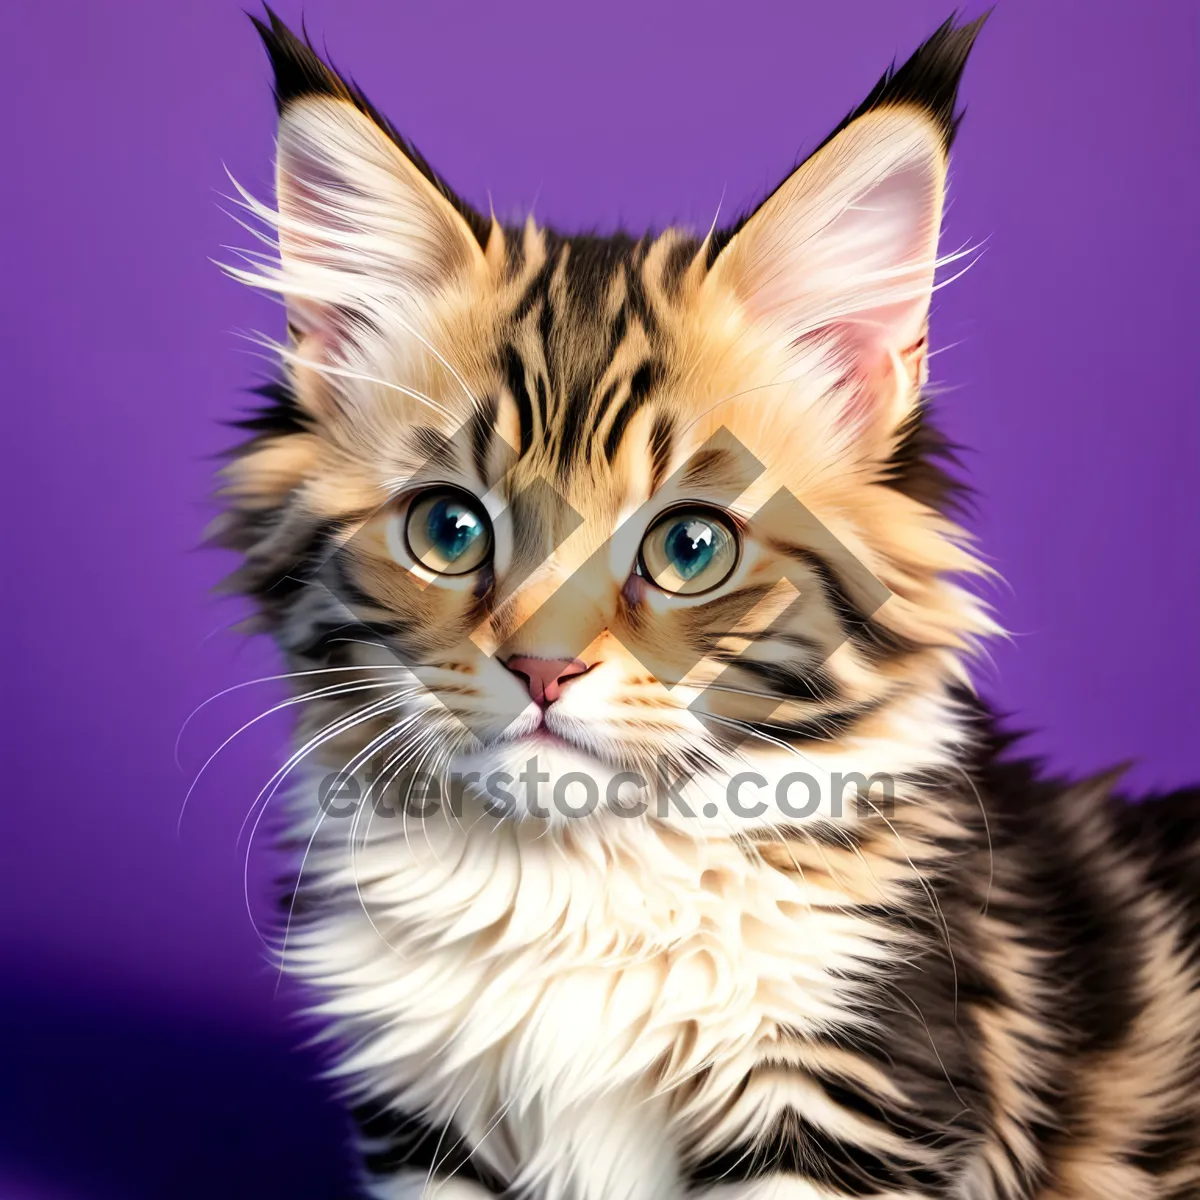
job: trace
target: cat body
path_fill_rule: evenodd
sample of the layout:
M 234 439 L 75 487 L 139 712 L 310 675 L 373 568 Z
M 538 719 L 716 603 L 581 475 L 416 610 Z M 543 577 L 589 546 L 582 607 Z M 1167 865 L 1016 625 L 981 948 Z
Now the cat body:
M 613 1200 L 957 1197 L 966 1200 L 1179 1199 L 1200 1194 L 1200 820 L 1195 792 L 1125 805 L 1107 777 L 1068 786 L 1011 757 L 967 683 L 965 662 L 996 626 L 962 580 L 982 572 L 953 516 L 957 494 L 924 401 L 927 322 L 958 78 L 980 24 L 942 27 L 746 220 L 705 237 L 578 238 L 486 220 L 465 205 L 368 103 L 275 18 L 261 29 L 275 68 L 280 124 L 276 209 L 244 199 L 277 238 L 278 255 L 232 273 L 287 300 L 285 377 L 227 470 L 221 538 L 246 558 L 237 580 L 289 659 L 301 715 L 285 838 L 299 872 L 277 944 L 282 966 L 311 987 L 330 1038 L 332 1070 L 356 1111 L 368 1195 Z
M 334 1072 L 353 1082 L 373 1196 L 420 1196 L 432 1178 L 475 1182 L 466 1195 L 499 1195 L 533 1178 L 532 1195 L 595 1197 L 923 1196 L 1020 1197 L 1193 1196 L 1197 1185 L 1197 923 L 1200 918 L 1200 797 L 1192 792 L 1131 805 L 1110 795 L 1108 778 L 1069 787 L 1037 780 L 1027 763 L 995 761 L 998 744 L 982 716 L 963 719 L 970 786 L 932 788 L 912 812 L 898 804 L 892 830 L 827 840 L 755 840 L 751 846 L 612 819 L 569 827 L 561 844 L 530 823 L 503 820 L 474 805 L 455 817 L 369 839 L 350 878 L 335 883 L 286 955 L 290 968 L 333 997 L 322 1009 L 353 1047 Z M 346 876 L 346 831 L 307 844 L 315 878 Z M 302 811 L 314 811 L 315 795 L 301 787 Z

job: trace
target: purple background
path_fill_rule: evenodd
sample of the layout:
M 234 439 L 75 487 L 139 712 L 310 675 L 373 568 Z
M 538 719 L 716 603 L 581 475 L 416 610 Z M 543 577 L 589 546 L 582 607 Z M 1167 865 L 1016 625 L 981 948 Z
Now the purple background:
M 286 723 L 267 720 L 237 740 L 204 777 L 175 836 L 186 783 L 221 739 L 281 695 L 272 685 L 245 689 L 209 706 L 186 732 L 177 769 L 172 744 L 188 711 L 221 688 L 278 669 L 269 648 L 227 631 L 238 609 L 208 594 L 229 563 L 195 548 L 207 516 L 211 456 L 231 440 L 222 427 L 262 368 L 236 331 L 280 327 L 278 310 L 222 278 L 209 259 L 247 238 L 220 210 L 227 167 L 258 195 L 268 192 L 273 116 L 264 54 L 235 2 L 19 0 L 7 9 L 3 323 L 10 629 L 4 831 L 0 843 L 4 1011 L 0 1066 L 14 1111 L 0 1121 L 0 1196 L 325 1195 L 339 1173 L 338 1122 L 291 1043 L 299 1039 L 244 909 L 238 824 L 284 744 Z M 933 332 L 943 421 L 961 442 L 981 501 L 973 526 L 1006 582 L 992 597 L 1013 639 L 995 646 L 980 682 L 1058 768 L 1083 772 L 1132 758 L 1137 788 L 1179 784 L 1199 774 L 1196 475 L 1200 338 L 1196 337 L 1197 29 L 1193 3 L 1001 1 L 968 66 L 945 245 L 984 244 L 979 264 L 938 298 Z M 477 205 L 575 228 L 709 223 L 720 201 L 727 216 L 773 183 L 864 94 L 893 54 L 906 54 L 948 14 L 950 0 L 895 0 L 481 5 L 315 0 L 304 9 L 310 31 Z M 251 897 L 259 903 L 266 861 L 253 854 Z M 281 0 L 284 18 L 299 21 L 300 4 Z

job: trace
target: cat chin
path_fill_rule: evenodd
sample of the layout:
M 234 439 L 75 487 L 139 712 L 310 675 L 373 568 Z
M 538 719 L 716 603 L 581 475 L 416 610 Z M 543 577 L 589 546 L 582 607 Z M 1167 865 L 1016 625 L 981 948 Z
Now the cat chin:
M 789 823 L 790 818 L 760 796 L 772 799 L 779 769 L 763 763 L 752 811 L 739 806 L 749 796 L 740 789 L 730 804 L 730 784 L 738 781 L 737 773 L 684 773 L 661 758 L 643 772 L 630 769 L 626 764 L 608 762 L 582 748 L 541 731 L 536 734 L 496 744 L 456 758 L 450 768 L 451 792 L 481 804 L 489 813 L 502 819 L 533 822 L 559 828 L 597 822 L 629 828 L 642 820 L 678 827 L 698 837 L 721 836 Z M 819 804 L 806 815 L 820 818 L 829 815 L 827 802 Z M 752 764 L 752 756 L 742 756 L 738 764 L 743 770 Z M 826 796 L 815 780 L 809 791 Z
M 625 768 L 606 761 L 542 729 L 533 735 L 492 745 L 456 757 L 451 766 L 452 773 L 460 776 L 466 793 L 482 801 L 490 812 L 505 819 L 542 821 L 554 826 L 587 819 L 599 812 L 630 808 L 636 801 L 636 789 Z

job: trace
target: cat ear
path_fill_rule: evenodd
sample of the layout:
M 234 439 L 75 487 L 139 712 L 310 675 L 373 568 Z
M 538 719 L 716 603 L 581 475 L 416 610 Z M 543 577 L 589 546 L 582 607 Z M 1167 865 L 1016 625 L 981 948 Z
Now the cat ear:
M 391 127 L 355 86 L 341 79 L 268 8 L 269 25 L 253 18 L 273 64 L 279 121 L 276 170 L 277 225 L 280 264 L 271 284 L 287 301 L 290 327 L 299 342 L 316 341 L 305 348 L 306 359 L 317 349 L 334 356 L 368 331 L 381 331 L 396 323 L 416 325 L 433 296 L 486 269 L 483 249 L 491 224 L 454 195 L 434 173 L 422 156 Z
M 985 17 L 958 29 L 948 20 L 900 69 L 888 71 L 861 106 L 741 225 L 714 238 L 713 284 L 731 286 L 752 319 L 770 328 L 798 355 L 818 354 L 821 365 L 847 386 L 848 417 L 857 424 L 883 422 L 893 428 L 916 401 L 924 374 L 925 332 L 933 286 L 948 153 L 957 122 L 954 110 L 959 79 L 971 46 Z

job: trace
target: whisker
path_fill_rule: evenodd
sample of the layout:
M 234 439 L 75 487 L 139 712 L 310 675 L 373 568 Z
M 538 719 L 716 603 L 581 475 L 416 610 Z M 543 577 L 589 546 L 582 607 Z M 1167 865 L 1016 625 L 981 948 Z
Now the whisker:
M 917 866 L 910 855 L 900 834 L 874 803 L 867 792 L 859 791 L 859 795 L 871 808 L 892 833 L 900 850 L 929 901 L 931 908 L 941 925 L 947 953 L 952 971 L 954 997 L 952 1005 L 957 1016 L 958 992 L 959 988 L 957 966 L 952 947 L 949 927 L 941 905 L 921 870 Z
M 357 767 L 368 761 L 375 753 L 403 735 L 406 725 L 417 719 L 420 714 L 415 714 L 399 725 L 391 727 L 371 740 L 367 746 L 352 756 L 337 773 L 333 789 L 335 793 L 345 778 L 353 774 Z M 280 953 L 279 974 L 280 980 L 285 970 L 287 945 L 296 903 L 302 883 L 304 871 L 310 852 L 327 813 L 323 809 L 317 818 L 301 858 L 286 920 Z M 373 921 L 372 926 L 379 932 Z
M 396 680 L 374 683 L 357 682 L 338 685 L 287 698 L 246 722 L 221 742 L 203 763 L 184 797 L 177 820 L 177 836 L 181 835 L 181 825 L 189 801 L 205 772 L 211 764 L 229 744 L 244 732 L 259 722 L 288 707 L 321 698 L 351 694 L 355 692 L 394 686 Z
M 450 420 L 457 420 L 456 414 L 424 393 L 412 388 L 374 376 L 325 363 L 318 363 L 303 356 L 264 334 L 245 335 L 247 340 L 273 353 L 282 360 L 294 365 L 298 364 L 323 376 L 348 379 L 377 386 L 418 401 Z
M 243 822 L 238 838 L 239 843 L 251 815 L 257 806 L 259 810 L 250 830 L 243 866 L 243 887 L 246 909 L 263 945 L 270 951 L 271 947 L 258 929 L 254 918 L 249 895 L 249 864 L 254 840 L 259 826 L 277 789 L 294 767 L 315 749 L 357 725 L 385 712 L 403 705 L 405 696 L 387 698 L 327 725 L 315 735 L 278 770 L 256 796 Z
M 961 774 L 974 796 L 982 817 L 988 847 L 989 865 L 989 872 L 984 901 L 981 911 L 981 915 L 986 915 L 990 902 L 990 897 L 994 882 L 995 868 L 995 860 L 993 842 L 985 804 L 975 782 L 968 772 L 957 763 L 951 763 L 952 767 Z
M 283 779 L 312 750 L 363 722 L 392 710 L 411 697 L 420 693 L 420 689 L 414 688 L 398 692 L 334 720 L 325 726 L 289 758 L 286 763 L 275 772 L 255 798 L 239 831 L 237 842 L 240 843 L 248 821 L 267 789 L 275 785 L 267 798 L 268 802 Z
M 424 1185 L 421 1190 L 421 1196 L 432 1195 L 429 1189 L 438 1166 L 440 1165 L 438 1157 L 443 1142 L 459 1109 L 477 1082 L 483 1067 L 482 1058 L 473 1074 L 443 1125 L 433 1152 Z M 464 1139 L 461 1135 L 450 1147 L 447 1153 L 447 1158 Z
M 175 765 L 182 770 L 179 754 L 182 737 L 192 721 L 204 708 L 227 695 L 242 689 L 264 683 L 295 679 L 309 676 L 332 673 L 338 674 L 352 671 L 403 670 L 402 665 L 351 665 L 292 672 L 284 672 L 248 680 L 223 689 L 212 695 L 195 707 L 184 721 L 177 735 L 174 748 Z
M 710 713 L 705 713 L 706 719 L 711 719 L 738 729 L 765 742 L 781 748 L 806 762 L 821 774 L 826 776 L 830 774 L 817 763 L 795 747 L 782 740 L 763 733 L 757 728 L 737 719 Z

